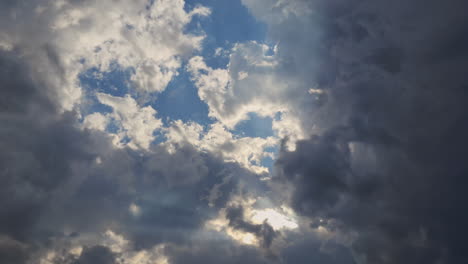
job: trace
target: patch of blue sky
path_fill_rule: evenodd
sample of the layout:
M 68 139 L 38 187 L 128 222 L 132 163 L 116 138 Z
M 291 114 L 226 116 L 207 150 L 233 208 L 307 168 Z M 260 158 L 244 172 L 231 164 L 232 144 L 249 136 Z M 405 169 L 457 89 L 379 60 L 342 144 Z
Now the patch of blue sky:
M 134 70 L 130 68 L 124 68 L 120 67 L 117 63 L 112 63 L 108 72 L 102 72 L 96 68 L 92 68 L 80 74 L 79 79 L 82 86 L 88 91 L 106 93 L 115 96 L 123 96 L 130 92 L 130 78 Z
M 266 25 L 258 21 L 251 15 L 246 7 L 242 4 L 240 0 L 186 0 L 185 8 L 189 11 L 199 4 L 210 8 L 212 12 L 210 16 L 206 17 L 195 17 L 185 30 L 188 32 L 193 32 L 202 31 L 206 33 L 206 37 L 203 44 L 202 55 L 209 66 L 215 68 L 223 68 L 227 65 L 229 58 L 225 57 L 215 56 L 215 52 L 218 47 L 227 50 L 231 49 L 234 44 L 250 41 L 264 42 L 266 37 L 267 29 Z
M 239 0 L 186 0 L 185 9 L 188 12 L 198 5 L 202 5 L 210 8 L 212 12 L 210 16 L 206 17 L 195 16 L 192 21 L 185 29 L 186 33 L 195 34 L 204 34 L 206 37 L 203 43 L 201 51 L 199 55 L 203 56 L 206 62 L 210 67 L 217 68 L 225 68 L 229 61 L 229 56 L 215 56 L 216 49 L 221 48 L 229 51 L 235 43 L 254 40 L 262 42 L 266 34 L 266 26 L 255 19 L 242 4 Z M 174 78 L 163 92 L 157 95 L 157 99 L 151 102 L 151 106 L 158 111 L 158 115 L 166 126 L 172 120 L 181 120 L 185 122 L 192 121 L 206 127 L 215 122 L 212 118 L 208 117 L 208 105 L 199 99 L 197 89 L 190 79 L 190 75 L 185 71 L 185 63 L 179 71 L 179 75 Z M 246 124 L 246 135 L 253 135 L 253 125 Z M 269 134 L 263 130 L 257 132 L 262 135 Z
M 161 130 L 155 130 L 153 133 L 154 138 L 156 138 L 150 143 L 153 145 L 158 145 L 165 142 L 167 139 L 165 133 Z
M 270 157 L 264 157 L 260 162 L 261 166 L 268 168 L 270 171 L 271 172 L 274 166 L 275 160 Z
M 265 42 L 267 30 L 267 26 L 256 20 L 239 0 L 186 0 L 186 11 L 192 10 L 197 4 L 209 7 L 213 13 L 207 17 L 194 16 L 193 20 L 185 29 L 186 33 L 195 34 L 204 34 L 206 37 L 202 45 L 202 50 L 198 55 L 203 56 L 207 64 L 213 68 L 225 68 L 229 61 L 229 56 L 216 56 L 215 53 L 218 48 L 228 51 L 237 43 L 252 41 Z M 158 112 L 157 117 L 161 119 L 166 127 L 171 121 L 178 120 L 185 122 L 193 121 L 201 125 L 206 129 L 216 121 L 208 116 L 208 106 L 198 96 L 198 92 L 185 68 L 185 61 L 179 72 L 162 93 L 151 94 L 152 100 L 145 100 L 145 105 L 150 105 Z M 123 96 L 130 93 L 136 100 L 142 103 L 136 91 L 131 87 L 130 78 L 134 70 L 130 68 L 125 69 L 114 63 L 109 72 L 101 72 L 96 68 L 90 69 L 80 75 L 79 79 L 85 91 L 85 98 L 87 102 L 82 110 L 84 116 L 93 112 L 107 113 L 112 112 L 111 108 L 100 103 L 94 95 L 99 92 L 117 96 Z M 249 119 L 242 122 L 231 132 L 240 137 L 264 137 L 273 136 L 272 125 L 272 119 L 260 117 L 253 113 L 249 115 Z M 164 141 L 164 136 L 160 131 L 155 133 L 156 139 L 154 143 L 158 144 Z M 267 158 L 261 161 L 262 166 L 272 167 L 273 161 Z M 110 124 L 107 130 L 115 133 L 117 129 L 116 125 Z
M 206 37 L 204 41 L 201 53 L 207 65 L 213 68 L 225 68 L 229 62 L 229 57 L 227 53 L 216 54 L 216 50 L 220 48 L 224 51 L 229 52 L 236 43 L 244 43 L 250 41 L 256 41 L 260 43 L 267 43 L 267 26 L 254 18 L 240 0 L 186 0 L 185 11 L 189 11 L 197 5 L 202 5 L 210 8 L 212 12 L 209 17 L 195 17 L 191 23 L 187 26 L 186 31 L 190 33 L 198 34 L 205 33 Z M 248 119 L 238 124 L 231 132 L 238 137 L 259 137 L 264 138 L 275 135 L 272 129 L 272 118 L 259 116 L 254 113 L 250 113 Z M 269 158 L 265 158 L 258 164 L 271 169 L 274 163 L 273 159 Z M 277 153 L 278 147 L 273 147 L 265 151 L 270 152 Z M 270 52 L 270 55 L 274 53 L 272 48 Z M 206 124 L 205 122 L 202 121 L 201 124 Z
M 235 129 L 232 131 L 235 135 L 243 137 L 257 137 L 266 138 L 275 134 L 272 128 L 272 118 L 268 117 L 261 117 L 254 113 L 249 113 L 249 119 L 242 121 L 236 125 Z
M 265 157 L 260 160 L 261 167 L 262 166 L 263 166 L 269 169 L 271 173 L 272 169 L 273 170 L 276 158 L 266 157 Z M 265 148 L 265 150 L 263 151 L 273 153 L 275 157 L 279 153 L 280 149 L 280 145 L 278 143 L 278 145 L 270 147 Z
M 235 135 L 239 137 L 256 137 L 265 138 L 276 135 L 275 134 L 272 128 L 272 123 L 273 119 L 269 117 L 261 117 L 254 113 L 249 113 L 249 118 L 243 121 L 236 125 L 235 129 L 231 132 Z M 272 171 L 274 164 L 274 159 L 267 157 L 263 157 L 257 165 L 265 167 Z M 279 145 L 275 145 L 277 146 L 268 147 L 263 150 L 266 152 L 276 154 L 279 150 Z
M 120 128 L 119 124 L 117 124 L 115 120 L 112 118 L 108 124 L 107 123 L 106 131 L 110 133 L 116 134 L 120 132 L 121 128 Z
M 80 84 L 84 92 L 84 104 L 81 105 L 81 111 L 84 116 L 95 112 L 104 113 L 108 113 L 112 112 L 112 108 L 99 102 L 96 97 L 96 93 L 104 93 L 121 97 L 129 93 L 135 93 L 130 87 L 130 77 L 134 70 L 130 68 L 125 69 L 121 67 L 118 64 L 112 63 L 109 71 L 105 72 L 100 71 L 98 68 L 91 68 L 81 73 L 78 78 L 79 78 Z
M 190 80 L 190 76 L 184 69 L 186 65 L 183 65 L 178 76 L 173 79 L 162 93 L 149 95 L 154 99 L 150 100 L 143 100 L 147 102 L 141 106 L 151 105 L 157 112 L 157 117 L 161 119 L 166 127 L 172 120 L 181 120 L 185 122 L 196 122 L 206 127 L 214 122 L 208 115 L 208 106 L 199 99 L 197 89 Z M 103 113 L 108 113 L 112 112 L 112 108 L 106 105 L 100 103 L 96 97 L 96 93 L 105 93 L 114 96 L 122 97 L 129 94 L 141 103 L 138 93 L 131 87 L 130 78 L 134 69 L 124 69 L 113 63 L 109 72 L 101 72 L 96 68 L 92 68 L 80 74 L 79 79 L 84 91 L 84 104 L 81 105 L 81 111 L 83 116 L 96 112 Z M 107 131 L 114 132 L 111 124 Z M 161 139 L 161 134 L 156 137 Z
M 157 99 L 152 101 L 151 105 L 158 113 L 158 117 L 162 119 L 163 123 L 167 126 L 171 120 L 182 120 L 183 122 L 187 122 L 191 121 L 206 126 L 215 122 L 208 115 L 209 110 L 207 104 L 200 100 L 197 89 L 191 81 L 189 73 L 185 71 L 185 65 L 183 65 L 178 75 L 171 81 L 163 92 L 157 95 Z

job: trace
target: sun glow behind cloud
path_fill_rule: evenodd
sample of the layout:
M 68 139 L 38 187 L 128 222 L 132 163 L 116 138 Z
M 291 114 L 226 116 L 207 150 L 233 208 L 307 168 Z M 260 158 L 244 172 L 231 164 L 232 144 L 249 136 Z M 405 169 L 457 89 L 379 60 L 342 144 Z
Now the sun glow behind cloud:
M 259 224 L 265 221 L 271 225 L 275 230 L 286 229 L 294 229 L 298 227 L 298 225 L 294 220 L 294 219 L 285 215 L 280 213 L 272 208 L 267 208 L 269 209 L 257 210 L 253 210 L 252 213 L 252 222 Z

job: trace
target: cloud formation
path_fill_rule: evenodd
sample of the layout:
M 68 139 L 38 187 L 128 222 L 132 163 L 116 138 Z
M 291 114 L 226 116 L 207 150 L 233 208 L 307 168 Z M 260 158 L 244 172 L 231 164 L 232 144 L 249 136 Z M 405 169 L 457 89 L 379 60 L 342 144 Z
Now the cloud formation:
M 2 172 L 0 223 L 1 240 L 0 259 L 11 263 L 113 263 L 122 257 L 125 263 L 143 263 L 145 258 L 149 261 L 166 258 L 161 248 L 153 258 L 153 247 L 168 245 L 173 250 L 183 247 L 190 247 L 189 241 L 202 235 L 204 223 L 216 215 L 217 209 L 224 207 L 230 196 L 242 178 L 253 178 L 250 172 L 233 163 L 227 163 L 209 153 L 196 151 L 191 145 L 183 144 L 174 147 L 171 153 L 163 146 L 151 146 L 148 152 L 126 148 L 115 148 L 110 135 L 94 129 L 82 129 L 75 114 L 71 112 L 63 113 L 44 96 L 42 87 L 33 81 L 26 65 L 14 52 L 1 52 L 2 78 L 2 95 L 12 99 L 21 97 L 21 100 L 2 102 L 1 156 Z M 116 109 L 133 101 L 112 97 L 106 97 Z M 99 236 L 112 229 L 115 242 L 109 244 Z M 117 245 L 121 240 L 129 240 L 123 249 Z M 129 120 L 135 123 L 138 119 L 134 117 Z M 233 247 L 237 246 L 226 240 Z
M 0 12 L 0 262 L 20 264 L 66 264 L 287 263 L 363 264 L 424 263 L 443 264 L 467 262 L 466 238 L 465 187 L 468 124 L 466 71 L 468 58 L 466 11 L 465 1 L 430 1 L 272 0 L 240 0 L 249 13 L 266 26 L 266 39 L 227 43 L 222 47 L 210 47 L 202 27 L 209 24 L 213 10 L 194 1 L 173 0 L 103 1 L 87 0 L 37 1 L 2 1 Z M 185 104 L 203 104 L 208 115 L 203 122 L 169 116 L 158 101 L 171 105 L 171 95 L 190 99 Z M 268 119 L 272 134 L 264 137 L 246 136 L 241 127 L 243 121 L 256 122 L 262 118 Z M 125 89 L 99 89 L 81 78 L 89 72 L 95 80 L 105 82 L 104 75 L 124 82 Z M 186 95 L 193 91 L 195 98 Z
M 300 109 L 304 113 L 310 113 L 309 117 L 301 117 L 303 124 L 310 129 L 310 139 L 297 142 L 296 151 L 283 150 L 276 163 L 278 184 L 290 185 L 292 189 L 287 198 L 294 209 L 310 219 L 311 227 L 333 230 L 346 234 L 355 233 L 351 246 L 356 263 L 461 263 L 467 258 L 463 245 L 466 232 L 463 227 L 466 215 L 460 207 L 464 200 L 463 176 L 467 170 L 464 160 L 465 155 L 466 111 L 463 106 L 466 96 L 466 80 L 465 76 L 466 56 L 463 34 L 466 30 L 462 11 L 467 5 L 460 0 L 449 4 L 433 1 L 398 2 L 370 1 L 358 2 L 348 1 L 245 1 L 244 2 L 254 14 L 270 25 L 271 37 L 279 42 L 277 55 L 291 67 L 293 79 L 314 84 L 313 89 L 323 90 L 325 102 Z
M 87 69 L 96 68 L 103 72 L 109 71 L 111 63 L 116 63 L 122 67 L 132 69 L 131 82 L 139 92 L 162 92 L 181 66 L 181 58 L 200 48 L 203 37 L 184 33 L 184 29 L 194 16 L 205 16 L 210 13 L 209 9 L 200 6 L 187 13 L 184 9 L 184 0 L 173 1 L 161 0 L 149 2 L 145 0 L 140 0 L 129 3 L 122 1 L 56 1 L 43 0 L 32 2 L 8 2 L 2 5 L 2 47 L 18 50 L 27 61 L 39 70 L 36 78 L 41 79 L 50 87 L 54 87 L 58 97 L 57 103 L 65 110 L 70 110 L 78 104 L 83 92 L 78 82 L 78 74 Z

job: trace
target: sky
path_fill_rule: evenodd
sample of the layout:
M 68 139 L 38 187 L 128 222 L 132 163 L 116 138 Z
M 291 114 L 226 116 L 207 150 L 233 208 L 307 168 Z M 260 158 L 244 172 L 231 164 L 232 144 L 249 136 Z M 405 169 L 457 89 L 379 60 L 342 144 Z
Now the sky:
M 466 1 L 307 0 L 0 0 L 0 264 L 195 264 L 199 263 L 294 264 L 437 264 L 468 263 L 467 192 L 468 158 L 468 111 L 465 106 L 468 99 L 468 26 Z

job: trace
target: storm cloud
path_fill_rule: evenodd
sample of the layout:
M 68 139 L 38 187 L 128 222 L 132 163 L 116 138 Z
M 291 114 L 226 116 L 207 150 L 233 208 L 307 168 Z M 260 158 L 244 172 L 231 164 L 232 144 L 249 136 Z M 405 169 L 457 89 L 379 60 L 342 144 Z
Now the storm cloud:
M 468 216 L 464 211 L 467 166 L 465 161 L 467 141 L 465 136 L 467 132 L 465 103 L 467 96 L 466 65 L 466 46 L 462 36 L 466 26 L 462 10 L 467 5 L 460 1 L 445 3 L 435 1 L 391 2 L 376 1 L 356 3 L 352 1 L 310 1 L 311 10 L 319 14 L 323 25 L 320 37 L 324 54 L 315 62 L 335 71 L 311 76 L 323 87 L 327 101 L 319 107 L 313 109 L 313 118 L 302 119 L 321 128 L 308 139 L 297 142 L 295 151 L 282 150 L 276 164 L 278 183 L 294 186 L 289 199 L 293 209 L 310 218 L 312 228 L 322 227 L 345 233 L 356 232 L 356 237 L 351 246 L 357 263 L 461 263 L 467 260 L 465 244 L 467 231 L 464 225 Z M 307 59 L 308 50 L 302 49 L 300 54 L 292 48 L 298 45 L 289 41 L 283 48 Z M 278 30 L 285 26 L 280 23 Z

